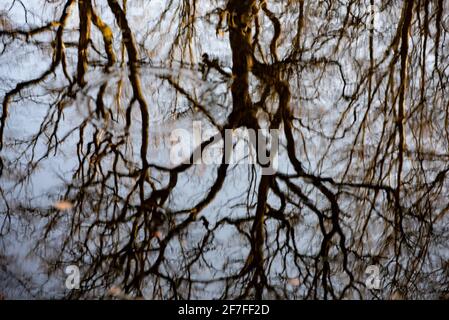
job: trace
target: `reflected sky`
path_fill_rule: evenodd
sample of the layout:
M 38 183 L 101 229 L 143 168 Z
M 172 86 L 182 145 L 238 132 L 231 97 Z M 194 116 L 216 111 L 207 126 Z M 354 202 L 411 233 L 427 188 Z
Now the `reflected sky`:
M 446 299 L 449 293 L 448 208 L 448 100 L 445 90 L 448 80 L 446 33 L 448 4 L 433 0 L 416 2 L 385 1 L 373 11 L 368 1 L 358 0 L 347 4 L 322 1 L 166 1 L 71 0 L 18 2 L 10 0 L 0 4 L 0 98 L 2 102 L 0 132 L 0 293 L 7 298 L 128 299 Z M 276 155 L 276 164 L 266 171 L 266 155 Z M 237 138 L 224 143 L 228 133 Z

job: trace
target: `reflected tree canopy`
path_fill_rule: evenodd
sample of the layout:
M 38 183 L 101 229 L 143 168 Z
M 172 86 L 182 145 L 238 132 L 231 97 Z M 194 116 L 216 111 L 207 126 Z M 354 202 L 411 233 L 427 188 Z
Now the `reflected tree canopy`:
M 449 298 L 449 181 L 448 2 L 441 0 L 346 0 L 342 1 L 280 0 L 167 0 L 4 0 L 0 5 L 0 97 L 2 101 L 0 131 L 0 291 L 7 297 L 105 298 L 118 293 L 133 298 L 162 299 L 261 299 L 332 299 Z M 260 159 L 248 164 L 249 153 L 231 163 L 215 138 L 245 129 L 279 131 L 278 163 L 273 174 L 264 174 Z M 178 142 L 173 135 L 179 128 L 192 133 L 197 123 L 202 130 L 185 162 L 174 164 L 170 157 Z M 78 291 L 65 288 L 66 266 L 79 266 L 81 281 Z M 366 270 L 371 265 L 380 267 L 380 288 L 371 288 Z M 208 164 L 196 157 L 207 152 L 214 161 Z

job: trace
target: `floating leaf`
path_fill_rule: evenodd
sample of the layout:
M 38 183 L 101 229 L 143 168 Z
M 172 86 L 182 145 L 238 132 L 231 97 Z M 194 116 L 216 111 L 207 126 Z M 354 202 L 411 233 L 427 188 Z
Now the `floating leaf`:
M 404 300 L 404 296 L 400 291 L 396 291 L 391 295 L 390 299 L 393 300 Z
M 109 295 L 115 297 L 120 296 L 122 294 L 122 290 L 118 287 L 116 286 L 114 286 L 110 288 L 108 292 Z
M 73 204 L 69 201 L 65 200 L 60 200 L 62 201 L 58 201 L 52 205 L 52 206 L 58 210 L 63 211 L 69 210 L 73 208 Z
M 160 241 L 163 237 L 163 233 L 160 231 L 158 230 L 154 232 L 154 237 L 158 238 Z
M 292 278 L 288 280 L 288 283 L 293 286 L 298 286 L 300 285 L 300 281 L 299 278 Z

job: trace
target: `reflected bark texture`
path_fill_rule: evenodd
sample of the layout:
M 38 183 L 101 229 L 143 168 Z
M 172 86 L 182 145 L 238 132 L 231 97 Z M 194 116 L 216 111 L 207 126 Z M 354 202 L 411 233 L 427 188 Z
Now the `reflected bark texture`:
M 448 162 L 449 123 L 448 76 L 448 3 L 441 0 L 355 0 L 339 1 L 183 0 L 167 1 L 100 0 L 6 1 L 0 6 L 0 96 L 2 100 L 0 131 L 0 289 L 6 297 L 104 298 L 119 290 L 128 297 L 155 299 L 233 298 L 254 299 L 332 299 L 449 298 Z M 197 152 L 192 152 L 189 164 L 174 165 L 170 162 L 171 134 L 176 128 L 190 128 L 195 120 L 224 138 L 226 130 L 275 129 L 280 131 L 279 164 L 273 175 L 262 175 L 260 164 L 232 164 L 227 153 L 217 153 L 215 164 L 198 163 Z M 70 264 L 80 267 L 80 290 L 66 290 L 64 268 Z M 380 267 L 380 289 L 367 287 L 365 269 L 372 264 Z M 195 150 L 211 151 L 215 143 L 214 137 L 203 135 Z

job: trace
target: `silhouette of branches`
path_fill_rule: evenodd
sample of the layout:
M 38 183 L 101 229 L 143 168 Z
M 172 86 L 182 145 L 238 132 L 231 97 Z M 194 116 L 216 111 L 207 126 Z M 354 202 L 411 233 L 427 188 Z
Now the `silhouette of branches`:
M 0 232 L 4 245 L 22 234 L 31 239 L 28 250 L 46 274 L 47 296 L 106 298 L 110 289 L 118 286 L 126 296 L 165 299 L 219 298 L 226 299 L 332 299 L 447 298 L 449 280 L 448 245 L 448 99 L 445 93 L 448 84 L 446 38 L 448 5 L 440 0 L 392 1 L 381 0 L 315 1 L 217 0 L 201 2 L 194 0 L 170 1 L 159 7 L 150 1 L 86 0 L 45 1 L 53 13 L 35 25 L 27 20 L 33 5 L 10 0 L 10 9 L 0 12 L 0 61 L 11 59 L 11 70 L 23 71 L 18 51 L 40 66 L 16 77 L 1 68 L 2 108 L 0 127 Z M 263 164 L 258 154 L 255 164 L 232 165 L 227 151 L 215 156 L 216 164 L 205 165 L 198 156 L 213 149 L 229 130 L 276 130 L 280 133 L 279 164 L 273 174 L 262 174 Z M 177 143 L 168 139 L 174 129 L 197 120 L 216 133 L 201 138 L 187 157 L 189 162 L 173 165 L 167 153 Z M 80 267 L 81 289 L 68 291 L 51 279 L 61 279 L 65 265 Z M 381 289 L 367 288 L 365 269 L 370 265 L 381 266 Z M 30 114 L 31 134 L 7 126 L 28 126 L 17 114 Z M 31 293 L 35 278 L 18 281 Z M 14 24 L 9 15 L 24 15 L 24 23 Z M 263 143 L 259 137 L 249 143 L 256 149 Z M 70 208 L 53 205 L 65 200 Z

